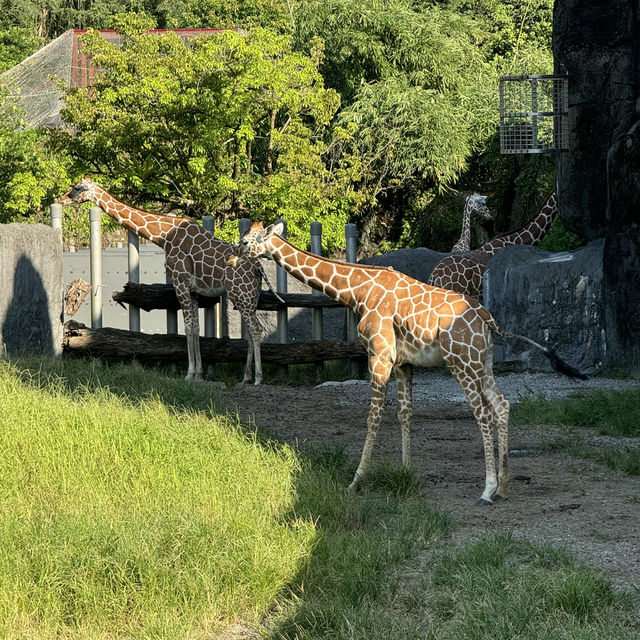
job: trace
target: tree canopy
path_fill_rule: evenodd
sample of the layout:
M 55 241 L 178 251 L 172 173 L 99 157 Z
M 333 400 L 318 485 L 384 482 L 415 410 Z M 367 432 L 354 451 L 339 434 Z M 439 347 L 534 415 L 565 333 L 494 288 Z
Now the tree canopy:
M 550 43 L 553 0 L 240 0 L 230 5 L 220 0 L 135 0 L 88 1 L 81 5 L 64 0 L 0 0 L 5 25 L 0 28 L 0 69 L 5 68 L 70 27 L 118 28 L 127 36 L 123 47 L 112 46 L 91 30 L 84 44 L 101 71 L 92 90 L 70 90 L 64 115 L 74 134 L 18 131 L 15 119 L 0 130 L 2 153 L 21 148 L 11 136 L 34 136 L 32 163 L 5 162 L 7 183 L 42 185 L 38 172 L 54 157 L 58 163 L 54 176 L 90 172 L 120 195 L 139 205 L 216 216 L 222 235 L 233 233 L 228 223 L 238 217 L 287 218 L 294 242 L 306 239 L 308 221 L 323 220 L 331 249 L 340 245 L 344 221 L 358 222 L 367 249 L 429 242 L 434 249 L 446 248 L 456 231 L 459 208 L 446 194 L 462 188 L 491 192 L 503 225 L 510 226 L 509 211 L 548 186 L 552 169 L 547 162 L 500 157 L 496 145 L 498 76 L 502 73 L 551 72 Z M 27 214 L 43 206 L 52 186 L 23 188 L 30 196 L 2 195 L 2 211 Z M 226 27 L 226 32 L 185 42 L 173 33 L 151 36 L 145 32 L 154 25 L 165 28 Z M 444 202 L 452 222 L 435 213 Z

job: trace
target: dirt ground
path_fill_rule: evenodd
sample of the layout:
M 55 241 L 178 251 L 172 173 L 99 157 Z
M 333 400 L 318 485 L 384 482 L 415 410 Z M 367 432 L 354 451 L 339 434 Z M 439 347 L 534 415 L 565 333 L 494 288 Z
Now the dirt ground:
M 455 523 L 454 537 L 461 540 L 472 540 L 490 531 L 511 531 L 514 535 L 567 547 L 584 562 L 605 572 L 620 588 L 627 589 L 640 588 L 640 479 L 611 471 L 592 461 L 542 449 L 540 428 L 548 435 L 553 427 L 510 427 L 510 464 L 512 481 L 508 501 L 488 507 L 474 506 L 484 486 L 484 463 L 480 435 L 460 389 L 449 376 L 435 370 L 420 372 L 414 377 L 412 457 L 415 470 L 424 481 L 426 498 L 432 500 L 452 516 Z M 223 403 L 241 416 L 243 421 L 253 421 L 274 436 L 294 446 L 340 444 L 355 460 L 359 459 L 366 431 L 366 419 L 369 403 L 369 385 L 361 380 L 305 388 L 239 385 L 220 394 Z M 587 388 L 627 388 L 640 386 L 640 381 L 596 379 L 582 382 L 553 374 L 506 374 L 497 377 L 498 384 L 513 405 L 524 395 L 551 398 Z M 374 452 L 374 460 L 388 460 L 399 465 L 401 453 L 399 426 L 395 415 L 396 389 L 392 382 L 387 398 L 385 413 Z

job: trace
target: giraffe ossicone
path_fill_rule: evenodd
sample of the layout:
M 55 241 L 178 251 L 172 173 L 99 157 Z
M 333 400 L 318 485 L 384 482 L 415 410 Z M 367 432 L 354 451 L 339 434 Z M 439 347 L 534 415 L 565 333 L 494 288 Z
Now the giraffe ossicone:
M 199 323 L 197 295 L 219 295 L 221 289 L 246 322 L 248 338 L 248 348 L 243 384 L 251 381 L 253 367 L 255 367 L 254 381 L 257 386 L 262 380 L 261 353 L 262 327 L 256 313 L 263 271 L 259 261 L 250 261 L 233 268 L 226 263 L 233 252 L 232 245 L 219 240 L 190 218 L 159 215 L 137 209 L 118 201 L 87 175 L 59 200 L 63 205 L 91 201 L 123 226 L 164 249 L 166 272 L 172 283 L 183 313 L 188 352 L 188 371 L 185 379 L 202 379 L 202 365 L 199 338 Z
M 478 504 L 490 504 L 506 497 L 509 479 L 508 458 L 508 433 L 509 403 L 497 386 L 492 372 L 493 334 L 524 339 L 541 349 L 567 374 L 582 375 L 561 361 L 548 349 L 525 337 L 503 332 L 490 313 L 474 298 L 430 286 L 400 272 L 382 267 L 346 263 L 321 257 L 299 249 L 281 237 L 282 227 L 278 224 L 263 228 L 262 223 L 254 223 L 237 244 L 229 263 L 240 264 L 247 259 L 271 257 L 291 275 L 359 313 L 358 334 L 367 351 L 371 381 L 371 402 L 367 422 L 367 432 L 360 462 L 350 488 L 355 489 L 367 469 L 381 420 L 387 385 L 393 370 L 398 381 L 398 415 L 402 436 L 402 462 L 410 465 L 410 426 L 412 414 L 412 365 L 430 367 L 445 363 L 462 388 L 482 434 L 485 463 L 485 485 Z M 498 441 L 498 470 L 494 452 L 494 430 Z

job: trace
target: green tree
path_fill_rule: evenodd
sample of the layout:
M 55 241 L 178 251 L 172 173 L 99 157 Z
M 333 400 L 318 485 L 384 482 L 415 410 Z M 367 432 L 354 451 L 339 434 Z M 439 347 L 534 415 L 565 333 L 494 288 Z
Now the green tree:
M 20 110 L 9 98 L 6 91 L 0 88 L 0 223 L 26 221 L 26 217 L 39 213 L 68 183 L 67 160 L 64 156 L 54 153 L 48 145 L 48 132 L 38 129 L 25 129 Z
M 381 207 L 383 202 L 403 200 L 388 192 L 418 187 L 422 190 L 440 191 L 452 188 L 465 170 L 470 157 L 494 133 L 497 123 L 497 77 L 495 65 L 488 63 L 480 47 L 484 34 L 472 18 L 433 4 L 419 4 L 406 0 L 309 0 L 297 8 L 297 41 L 301 47 L 316 33 L 325 40 L 326 56 L 322 69 L 326 82 L 342 94 L 344 105 L 338 119 L 340 130 L 336 135 L 345 156 L 341 161 L 359 165 L 361 172 L 358 187 L 369 206 L 363 209 L 359 220 L 363 228 L 362 240 L 369 251 L 388 232 L 389 222 L 381 224 L 390 214 Z M 401 220 L 395 219 L 390 225 L 402 227 Z M 404 211 L 398 210 L 393 217 L 402 218 Z
M 233 30 L 185 42 L 173 32 L 158 36 L 146 34 L 151 24 L 144 16 L 121 16 L 120 28 L 127 37 L 120 48 L 108 43 L 95 31 L 85 36 L 85 47 L 101 70 L 91 90 L 69 90 L 63 117 L 73 127 L 74 135 L 61 134 L 60 139 L 76 161 L 77 171 L 88 171 L 131 200 L 142 204 L 154 201 L 198 217 L 205 213 L 215 215 L 223 236 L 232 232 L 224 223 L 251 212 L 269 220 L 287 215 L 294 240 L 303 241 L 298 232 L 308 220 L 320 219 L 344 222 L 351 198 L 346 187 L 326 171 L 322 158 L 327 149 L 322 137 L 339 105 L 337 92 L 325 89 L 317 68 L 322 52 L 317 47 L 309 57 L 291 50 L 289 38 L 260 28 L 243 35 Z

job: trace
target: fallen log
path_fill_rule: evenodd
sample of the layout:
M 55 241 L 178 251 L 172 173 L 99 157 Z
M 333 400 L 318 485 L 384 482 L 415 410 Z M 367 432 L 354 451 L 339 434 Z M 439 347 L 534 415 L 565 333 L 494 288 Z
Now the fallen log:
M 72 355 L 100 357 L 119 360 L 129 360 L 133 359 L 143 362 L 174 361 L 188 361 L 186 337 L 180 335 L 158 334 L 147 334 L 112 328 L 93 329 L 70 319 L 65 325 L 63 344 L 63 353 Z M 262 362 L 283 365 L 316 363 L 334 359 L 366 358 L 366 351 L 359 342 L 314 341 L 285 344 L 261 343 Z M 247 341 L 242 339 L 221 339 L 200 337 L 202 361 L 208 363 L 231 362 L 242 362 L 246 361 Z
M 129 304 L 147 311 L 158 309 L 178 310 L 180 307 L 172 285 L 163 283 L 147 284 L 142 284 L 127 282 L 124 286 L 122 291 L 113 292 L 112 299 L 120 305 Z M 261 291 L 257 309 L 275 311 L 287 308 L 319 308 L 338 307 L 343 306 L 327 296 L 314 294 L 299 294 L 283 293 L 278 295 L 285 301 L 281 303 L 272 291 Z M 221 298 L 198 295 L 198 305 L 205 308 L 214 306 Z

